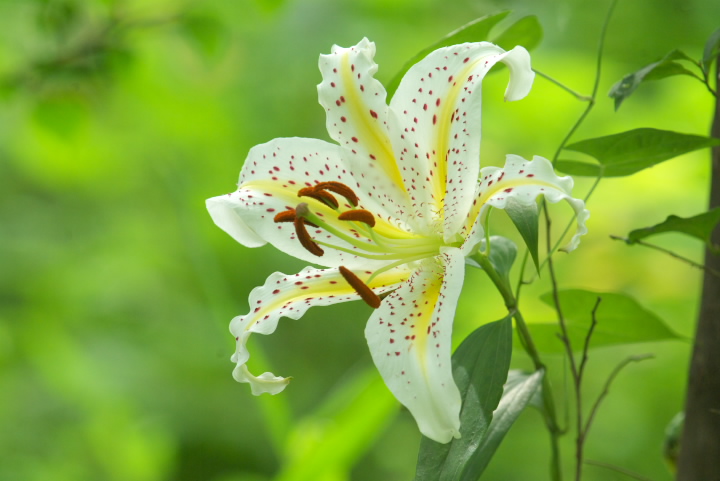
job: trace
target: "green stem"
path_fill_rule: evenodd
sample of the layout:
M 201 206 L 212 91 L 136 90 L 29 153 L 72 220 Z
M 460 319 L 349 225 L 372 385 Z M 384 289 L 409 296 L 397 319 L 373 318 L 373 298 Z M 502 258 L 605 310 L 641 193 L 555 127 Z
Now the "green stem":
M 474 258 L 486 273 L 498 290 L 503 298 L 506 307 L 515 320 L 518 334 L 527 353 L 530 357 L 536 370 L 542 370 L 544 374 L 542 382 L 542 394 L 545 411 L 545 420 L 549 430 L 551 438 L 552 459 L 551 464 L 551 475 L 553 481 L 562 481 L 560 462 L 559 438 L 563 431 L 558 427 L 555 404 L 552 394 L 552 389 L 545 365 L 542 361 L 530 333 L 511 288 L 494 267 L 487 256 L 482 253 L 477 253 Z
M 560 144 L 553 157 L 552 164 L 554 165 L 558 159 L 560 153 L 593 108 L 595 104 L 601 76 L 602 60 L 606 35 L 610 19 L 618 1 L 613 0 L 609 9 L 602 27 L 598 49 L 598 54 L 596 64 L 596 74 L 591 97 L 586 108 Z
M 614 235 L 610 235 L 610 238 L 614 240 L 619 240 L 623 241 L 629 245 L 636 244 L 657 250 L 686 263 L 691 266 L 703 270 L 716 277 L 720 277 L 720 272 L 712 268 L 694 261 L 662 247 L 640 240 L 633 240 L 623 237 Z
M 590 101 L 591 97 L 586 96 L 579 93 L 568 87 L 552 77 L 538 70 L 533 68 L 533 71 L 539 76 L 547 80 L 562 89 L 574 96 L 577 100 L 584 101 Z

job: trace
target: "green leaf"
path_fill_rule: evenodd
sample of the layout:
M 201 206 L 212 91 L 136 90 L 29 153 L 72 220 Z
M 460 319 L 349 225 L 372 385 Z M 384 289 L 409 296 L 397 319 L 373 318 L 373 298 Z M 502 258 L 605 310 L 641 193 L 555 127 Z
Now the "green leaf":
M 491 424 L 477 447 L 476 454 L 473 459 L 473 463 L 468 465 L 462 474 L 461 481 L 474 481 L 480 478 L 495 452 L 521 412 L 529 405 L 533 405 L 538 401 L 544 372 L 537 371 L 531 374 L 515 372 L 512 377 L 512 383 L 509 375 L 501 400 L 493 415 Z
M 509 287 L 509 274 L 517 255 L 517 247 L 510 239 L 500 236 L 490 236 L 490 254 L 488 258 L 494 268 Z M 481 265 L 471 257 L 466 257 L 466 263 L 475 267 L 482 269 Z M 486 241 L 484 238 L 480 244 L 480 252 L 487 252 Z
M 433 51 L 439 48 L 462 43 L 483 41 L 488 39 L 490 30 L 510 13 L 509 11 L 504 11 L 496 14 L 487 15 L 474 20 L 466 24 L 450 33 L 437 42 L 422 50 L 410 59 L 400 70 L 386 86 L 387 94 L 388 98 L 392 98 L 404 75 L 411 67 Z
M 618 110 L 623 101 L 631 95 L 642 82 L 652 80 L 657 80 L 671 76 L 678 75 L 687 75 L 702 80 L 696 75 L 677 62 L 677 60 L 693 61 L 687 55 L 678 50 L 673 50 L 660 60 L 652 63 L 633 73 L 627 75 L 621 80 L 613 85 L 608 95 L 615 100 L 615 110 Z
M 709 76 L 710 68 L 712 63 L 717 57 L 720 53 L 720 29 L 713 32 L 706 43 L 704 47 L 702 63 L 703 69 Z
M 630 175 L 670 159 L 695 150 L 720 145 L 720 139 L 648 128 L 641 128 L 612 135 L 585 140 L 569 145 L 565 149 L 582 153 L 592 156 L 598 161 L 599 165 L 584 162 L 561 160 L 556 163 L 558 170 L 572 175 L 613 177 Z
M 530 253 L 539 274 L 538 245 L 539 213 L 538 207 L 536 203 L 527 204 L 519 202 L 515 198 L 511 197 L 507 199 L 505 210 L 521 235 Z
M 668 232 L 679 232 L 701 240 L 706 243 L 707 247 L 712 251 L 716 253 L 720 253 L 720 246 L 713 244 L 711 238 L 712 233 L 720 221 L 720 206 L 707 212 L 688 218 L 684 218 L 673 215 L 668 216 L 666 220 L 656 225 L 631 231 L 628 235 L 628 244 L 636 243 L 637 241 L 651 236 L 657 234 Z
M 518 386 L 526 381 L 528 377 L 536 373 L 529 373 L 518 369 L 514 369 L 509 371 L 507 380 L 505 386 L 505 392 Z M 542 395 L 542 387 L 541 387 L 535 391 L 528 403 L 528 405 L 537 409 L 541 412 L 545 412 L 545 407 Z
M 543 31 L 537 16 L 525 16 L 517 21 L 500 34 L 492 38 L 491 42 L 496 44 L 505 50 L 509 50 L 519 45 L 530 51 L 539 45 L 543 37 Z
M 645 309 L 629 296 L 617 293 L 600 293 L 584 290 L 560 290 L 559 297 L 572 347 L 577 351 L 582 350 L 591 322 L 591 314 L 599 296 L 601 300 L 596 313 L 597 324 L 591 337 L 590 348 L 613 345 L 676 339 L 682 338 L 668 327 L 659 317 Z M 558 336 L 560 332 L 557 322 L 546 323 L 529 323 L 528 327 L 538 349 L 542 352 L 559 353 L 565 350 Z M 541 300 L 551 307 L 555 308 L 552 293 L 547 293 L 541 296 Z
M 485 453 L 478 449 L 480 440 L 485 436 L 493 418 L 493 412 L 503 396 L 503 386 L 507 378 L 512 350 L 512 318 L 509 316 L 501 320 L 481 326 L 466 338 L 453 355 L 453 374 L 463 400 L 462 410 L 460 415 L 461 427 L 461 439 L 453 439 L 449 444 L 442 444 L 423 437 L 419 452 L 416 476 L 416 481 L 445 481 L 460 479 L 476 479 L 467 477 L 466 473 L 475 471 Z

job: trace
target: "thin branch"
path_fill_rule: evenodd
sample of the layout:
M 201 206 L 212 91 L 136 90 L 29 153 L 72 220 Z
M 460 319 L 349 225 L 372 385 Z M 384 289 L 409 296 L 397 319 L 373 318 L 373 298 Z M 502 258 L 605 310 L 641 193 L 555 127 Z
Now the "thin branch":
M 720 272 L 714 269 L 694 261 L 662 247 L 640 240 L 633 240 L 623 237 L 614 235 L 610 235 L 611 239 L 623 241 L 628 244 L 637 244 L 657 250 L 686 263 L 691 266 L 705 271 L 716 277 L 720 277 Z
M 597 324 L 597 311 L 602 300 L 602 298 L 598 297 L 595 305 L 592 310 L 591 315 L 591 324 L 585 339 L 582 354 L 582 358 L 580 363 L 578 377 L 579 375 L 579 381 L 581 381 L 583 376 L 584 371 L 588 358 L 588 353 L 590 341 L 595 328 Z
M 601 467 L 608 469 L 627 476 L 634 479 L 638 481 L 653 481 L 653 480 L 644 476 L 629 470 L 612 464 L 599 461 L 590 460 L 586 460 L 585 464 Z
M 598 53 L 596 65 L 596 74 L 591 97 L 588 101 L 588 105 L 576 122 L 559 145 L 552 159 L 553 166 L 558 159 L 560 153 L 593 108 L 595 104 L 601 76 L 602 64 L 602 59 L 604 51 L 604 45 L 608 26 L 614 10 L 617 4 L 618 0 L 613 0 L 606 16 L 602 27 L 598 49 Z
M 592 99 L 591 97 L 581 94 L 568 87 L 552 77 L 538 70 L 533 68 L 533 71 L 539 76 L 545 79 L 574 96 L 577 100 L 585 102 L 591 101 Z
M 608 394 L 610 386 L 622 369 L 631 363 L 638 362 L 649 359 L 654 358 L 654 354 L 644 354 L 640 355 L 630 356 L 617 365 L 611 373 L 607 380 L 601 393 L 592 407 L 584 428 L 584 434 L 588 433 L 601 403 Z

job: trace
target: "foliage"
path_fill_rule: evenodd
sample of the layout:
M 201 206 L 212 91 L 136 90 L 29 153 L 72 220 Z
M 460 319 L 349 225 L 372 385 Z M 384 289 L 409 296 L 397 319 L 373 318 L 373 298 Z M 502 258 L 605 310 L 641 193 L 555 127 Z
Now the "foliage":
M 54 480 L 242 480 L 299 479 L 323 472 L 313 479 L 411 479 L 414 473 L 419 435 L 406 413 L 399 410 L 373 371 L 362 334 L 366 306 L 342 306 L 286 324 L 276 338 L 254 346 L 256 366 L 267 366 L 257 348 L 274 351 L 273 363 L 293 367 L 297 382 L 287 396 L 252 398 L 230 378 L 228 320 L 246 308 L 246 293 L 271 270 L 293 271 L 300 266 L 267 250 L 248 253 L 217 231 L 208 219 L 202 201 L 221 190 L 229 190 L 249 147 L 279 136 L 319 137 L 323 132 L 314 95 L 317 54 L 366 36 L 385 46 L 383 64 L 399 66 L 431 42 L 469 19 L 469 12 L 493 12 L 488 2 L 355 2 L 208 1 L 188 9 L 186 2 L 36 0 L 1 4 L 0 73 L 2 80 L 0 194 L 0 388 L 5 394 L 0 401 L 1 479 Z M 601 393 L 610 367 L 636 352 L 637 346 L 605 343 L 608 326 L 635 321 L 623 308 L 652 325 L 655 340 L 689 336 L 700 277 L 684 264 L 668 262 L 654 252 L 607 241 L 607 233 L 631 232 L 673 212 L 678 223 L 653 230 L 680 231 L 703 239 L 712 222 L 682 223 L 700 216 L 706 185 L 705 152 L 689 152 L 679 160 L 642 160 L 640 171 L 632 161 L 583 163 L 606 177 L 633 170 L 633 177 L 603 180 L 590 206 L 593 216 L 586 249 L 555 257 L 563 305 L 567 292 L 578 292 L 583 304 L 566 312 L 569 340 L 579 354 L 588 331 L 588 306 L 603 292 L 591 345 L 607 347 L 592 351 L 584 385 L 589 393 Z M 602 89 L 673 48 L 692 53 L 705 45 L 698 69 L 679 56 L 645 74 L 623 98 L 623 110 L 609 114 L 611 100 L 595 98 L 596 109 L 567 146 L 644 126 L 700 136 L 705 133 L 711 97 L 687 74 L 649 83 L 653 76 L 686 68 L 707 84 L 719 42 L 711 1 L 698 2 L 696 12 L 678 11 L 666 0 L 620 6 L 607 39 Z M 586 447 L 588 456 L 629 467 L 658 481 L 670 479 L 659 452 L 664 426 L 682 405 L 688 342 L 651 342 L 649 334 L 634 334 L 657 359 L 620 375 Z M 543 357 L 548 369 L 534 371 L 518 341 L 511 363 L 510 380 L 477 450 L 477 465 L 487 479 L 546 479 L 548 419 L 520 415 L 524 407 L 542 402 L 545 381 L 563 391 L 563 362 L 558 355 Z M 493 41 L 529 45 L 544 38 L 533 54 L 535 68 L 586 89 L 596 60 L 590 46 L 597 41 L 599 10 L 519 2 L 516 11 L 538 16 L 507 14 L 483 33 Z M 550 154 L 575 120 L 576 101 L 558 86 L 537 78 L 534 97 L 499 114 L 500 80 L 485 97 L 484 156 L 500 160 L 505 151 Z M 490 262 L 505 285 L 523 285 L 520 301 L 533 336 L 556 314 L 537 298 L 552 288 L 542 251 L 546 227 L 541 219 L 536 274 L 515 259 L 514 245 L 491 239 Z M 507 315 L 484 272 L 468 269 L 468 292 L 458 308 L 456 344 L 481 324 Z M 699 262 L 699 243 L 690 237 L 657 236 L 657 242 Z M 493 214 L 493 224 L 517 244 L 528 241 L 517 221 Z M 587 466 L 583 480 L 608 480 L 607 469 Z M 558 440 L 563 455 L 573 452 L 575 441 L 567 436 Z M 556 336 L 546 344 L 538 338 L 538 349 L 558 352 Z M 557 238 L 567 217 L 560 214 L 549 232 Z M 705 138 L 692 145 L 699 149 L 714 143 Z M 579 178 L 575 188 L 587 192 L 590 186 Z M 386 68 L 380 73 L 390 79 L 396 69 Z

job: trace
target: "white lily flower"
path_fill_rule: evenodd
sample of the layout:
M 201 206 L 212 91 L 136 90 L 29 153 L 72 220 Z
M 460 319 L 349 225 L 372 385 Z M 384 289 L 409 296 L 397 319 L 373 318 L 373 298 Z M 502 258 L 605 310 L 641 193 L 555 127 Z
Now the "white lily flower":
M 214 222 L 244 246 L 257 247 L 269 243 L 292 256 L 328 267 L 324 269 L 309 267 L 296 274 L 275 273 L 249 294 L 250 313 L 233 319 L 230 328 L 237 341 L 234 376 L 237 381 L 250 383 L 253 394 L 281 392 L 290 380 L 267 373 L 255 377 L 246 367 L 249 356 L 246 344 L 251 333 L 272 334 L 281 316 L 297 319 L 310 307 L 362 299 L 375 309 L 365 331 L 372 358 L 391 392 L 411 411 L 424 435 L 443 444 L 459 436 L 461 399 L 451 370 L 451 336 L 453 319 L 464 276 L 464 257 L 473 254 L 485 234 L 482 221 L 489 205 L 502 209 L 510 198 L 530 206 L 542 194 L 548 202 L 568 201 L 577 214 L 578 228 L 568 248 L 573 249 L 584 232 L 587 215 L 583 201 L 571 198 L 572 178 L 556 176 L 548 160 L 536 156 L 531 162 L 510 154 L 503 169 L 479 166 L 481 82 L 488 70 L 498 61 L 508 65 L 511 76 L 505 100 L 519 100 L 528 94 L 534 78 L 528 52 L 520 46 L 508 52 L 488 42 L 470 43 L 438 49 L 408 71 L 388 107 L 384 88 L 376 79 L 375 45 L 365 39 L 352 48 L 332 47 L 332 53 L 319 58 L 323 81 L 318 87 L 320 104 L 326 109 L 328 131 L 337 144 L 312 139 L 283 138 L 252 148 L 244 164 L 237 192 L 209 199 L 206 204 Z

